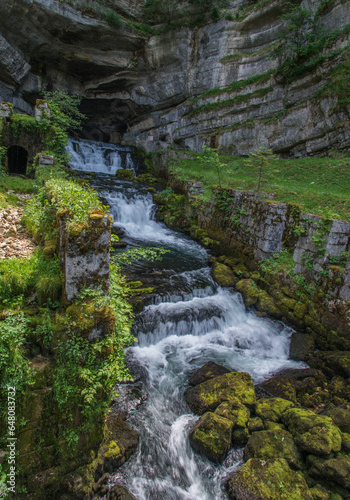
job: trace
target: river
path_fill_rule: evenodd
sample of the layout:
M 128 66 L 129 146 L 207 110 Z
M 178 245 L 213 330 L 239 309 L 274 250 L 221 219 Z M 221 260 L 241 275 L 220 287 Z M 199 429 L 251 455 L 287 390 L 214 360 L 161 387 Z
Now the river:
M 189 445 L 188 432 L 198 417 L 191 413 L 182 397 L 191 374 L 210 360 L 223 365 L 232 370 L 249 372 L 255 383 L 263 381 L 282 368 L 304 366 L 288 359 L 291 328 L 278 321 L 257 317 L 252 310 L 246 311 L 241 296 L 232 290 L 219 287 L 211 277 L 208 265 L 209 252 L 187 236 L 172 230 L 153 219 L 156 208 L 149 193 L 141 185 L 128 181 L 119 181 L 114 174 L 120 168 L 138 169 L 131 148 L 87 141 L 70 140 L 68 150 L 72 155 L 71 166 L 78 170 L 98 173 L 93 181 L 93 185 L 108 204 L 115 224 L 125 230 L 124 241 L 131 247 L 161 246 L 169 250 L 160 263 L 138 262 L 128 270 L 149 286 L 155 282 L 158 293 L 136 318 L 133 332 L 139 342 L 127 350 L 128 363 L 141 374 L 145 401 L 128 414 L 128 422 L 140 432 L 140 444 L 138 450 L 113 476 L 112 481 L 122 484 L 139 500 L 219 500 L 228 498 L 222 486 L 226 478 L 242 464 L 242 449 L 232 448 L 223 464 L 219 466 L 196 454 Z

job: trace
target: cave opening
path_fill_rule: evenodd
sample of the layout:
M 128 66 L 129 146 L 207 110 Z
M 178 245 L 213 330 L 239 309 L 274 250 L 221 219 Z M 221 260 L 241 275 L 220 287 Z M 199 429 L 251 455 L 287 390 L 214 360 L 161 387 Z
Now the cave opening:
M 25 175 L 26 173 L 28 157 L 28 153 L 26 149 L 20 146 L 12 146 L 8 148 L 8 174 Z

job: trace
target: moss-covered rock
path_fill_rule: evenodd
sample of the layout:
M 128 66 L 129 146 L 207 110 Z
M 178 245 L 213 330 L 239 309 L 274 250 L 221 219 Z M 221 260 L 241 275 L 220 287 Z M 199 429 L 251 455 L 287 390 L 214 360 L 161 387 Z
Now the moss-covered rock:
M 254 417 L 250 418 L 247 424 L 248 429 L 250 433 L 256 432 L 264 429 L 264 424 L 261 418 L 259 417 Z
M 342 432 L 350 434 L 350 403 L 345 403 L 339 407 L 329 410 L 325 411 L 323 415 L 330 417 L 332 421 Z
M 342 439 L 342 451 L 348 454 L 350 454 L 350 434 L 346 433 L 341 433 Z
M 245 428 L 250 417 L 250 412 L 248 408 L 244 405 L 237 399 L 232 399 L 232 400 L 221 403 L 215 411 L 215 414 L 219 415 L 228 419 L 233 422 L 233 429 L 240 428 Z
M 252 379 L 248 373 L 240 372 L 233 372 L 225 374 L 219 376 L 188 389 L 185 393 L 185 399 L 188 405 L 193 412 L 201 415 L 206 412 L 215 410 L 223 401 L 229 401 L 233 399 L 237 399 L 242 403 L 249 406 L 254 406 L 256 398 Z
M 312 336 L 307 334 L 303 334 L 296 332 L 292 334 L 291 339 L 289 355 L 290 359 L 298 361 L 307 361 L 313 355 L 315 348 L 315 342 Z
M 326 460 L 314 457 L 312 460 L 312 466 L 309 471 L 310 476 L 320 479 L 327 482 L 333 482 L 345 488 L 350 488 L 350 456 L 340 455 L 335 458 L 333 458 Z
M 246 279 L 239 281 L 236 285 L 236 289 L 240 292 L 241 292 L 244 297 L 246 306 L 248 307 L 257 303 L 258 302 L 260 290 L 252 279 Z
M 219 365 L 212 361 L 210 361 L 203 366 L 194 373 L 189 380 L 188 385 L 195 386 L 223 374 L 231 372 L 225 366 Z
M 294 403 L 296 402 L 296 395 L 295 382 L 291 377 L 284 375 L 273 377 L 259 384 L 259 386 L 275 397 L 285 399 L 290 401 Z
M 232 444 L 235 446 L 244 446 L 248 441 L 250 435 L 248 429 L 249 428 L 237 428 L 233 430 L 232 435 Z
M 191 430 L 189 435 L 190 443 L 193 449 L 213 462 L 220 463 L 224 460 L 231 444 L 231 439 L 233 423 L 227 419 L 211 412 L 207 412 L 203 416 L 199 418 L 195 425 Z
M 226 287 L 230 287 L 235 285 L 237 281 L 237 279 L 230 268 L 224 264 L 217 262 L 215 262 L 213 266 L 211 271 L 213 277 L 220 286 Z
M 133 180 L 135 179 L 135 175 L 133 171 L 132 170 L 124 169 L 118 169 L 115 174 L 117 178 L 127 180 Z
M 248 462 L 230 477 L 226 484 L 227 491 L 232 500 L 313 500 L 312 496 L 306 482 L 301 475 L 291 470 L 285 459 L 272 459 L 268 460 L 256 459 L 250 459 Z
M 119 485 L 114 485 L 109 491 L 107 496 L 108 500 L 135 500 L 135 497 L 130 494 L 125 488 Z
M 249 439 L 244 451 L 244 460 L 247 460 L 251 458 L 261 458 L 265 459 L 280 458 L 284 458 L 293 469 L 300 469 L 302 466 L 302 457 L 295 443 L 291 434 L 285 430 L 278 429 L 266 431 L 255 432 Z
M 260 417 L 264 420 L 268 420 L 272 422 L 279 422 L 283 413 L 289 408 L 293 407 L 294 405 L 291 401 L 280 398 L 261 398 L 256 403 L 256 415 Z
M 313 486 L 315 487 L 310 488 L 310 491 L 314 500 L 329 500 L 330 496 L 329 492 L 325 488 L 318 484 L 319 485 Z
M 293 436 L 296 444 L 309 453 L 316 455 L 329 455 L 332 451 L 337 452 L 341 450 L 341 434 L 338 428 L 334 426 L 331 419 L 327 417 L 317 415 L 309 410 L 296 408 L 292 408 L 283 413 L 282 420 Z
M 335 374 L 345 378 L 350 378 L 350 351 L 318 351 L 313 358 L 312 366 L 318 363 L 317 368 L 325 367 Z

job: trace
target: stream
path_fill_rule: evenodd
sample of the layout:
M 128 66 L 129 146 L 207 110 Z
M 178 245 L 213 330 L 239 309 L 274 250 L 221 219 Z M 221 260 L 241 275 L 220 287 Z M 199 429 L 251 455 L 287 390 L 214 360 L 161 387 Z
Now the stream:
M 292 329 L 281 322 L 257 317 L 253 311 L 246 311 L 241 296 L 232 290 L 219 287 L 211 277 L 208 260 L 211 254 L 188 236 L 171 230 L 154 219 L 156 209 L 151 196 L 142 185 L 117 179 L 114 174 L 118 168 L 129 168 L 137 172 L 139 167 L 133 158 L 133 148 L 73 139 L 69 141 L 68 152 L 72 154 L 71 167 L 78 170 L 98 173 L 92 182 L 102 198 L 109 206 L 115 225 L 126 230 L 123 239 L 129 248 L 155 246 L 170 250 L 160 262 L 139 261 L 128 270 L 147 286 L 157 286 L 157 294 L 136 318 L 133 331 L 139 343 L 127 349 L 127 359 L 132 371 L 140 374 L 145 401 L 129 413 L 127 421 L 140 432 L 140 444 L 136 453 L 113 475 L 112 482 L 123 485 L 139 500 L 215 500 L 228 499 L 222 485 L 229 475 L 242 464 L 242 449 L 232 448 L 223 464 L 218 466 L 195 453 L 189 445 L 188 432 L 198 418 L 191 413 L 183 399 L 189 376 L 211 359 L 232 370 L 248 372 L 257 384 L 281 369 L 290 367 L 299 368 L 304 365 L 287 359 Z

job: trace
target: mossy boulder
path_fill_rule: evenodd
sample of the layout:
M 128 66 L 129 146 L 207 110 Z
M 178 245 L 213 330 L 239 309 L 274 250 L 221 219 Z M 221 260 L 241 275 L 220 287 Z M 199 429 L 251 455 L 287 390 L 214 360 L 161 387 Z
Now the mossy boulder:
M 314 455 L 329 455 L 332 451 L 337 452 L 341 450 L 341 434 L 339 429 L 333 425 L 332 420 L 328 417 L 317 415 L 309 410 L 296 408 L 292 408 L 283 413 L 282 420 L 293 436 L 297 445 L 305 451 Z
M 184 395 L 186 401 L 191 410 L 195 413 L 201 415 L 208 411 L 214 411 L 222 402 L 237 399 L 242 403 L 251 407 L 255 405 L 256 396 L 252 380 L 248 373 L 240 372 L 233 372 L 224 374 L 207 381 L 187 390 Z
M 197 452 L 215 463 L 221 463 L 225 458 L 231 444 L 231 439 L 233 423 L 227 419 L 211 412 L 207 412 L 201 417 L 198 420 L 190 432 L 189 437 L 192 448 Z
M 248 441 L 250 435 L 248 429 L 249 428 L 237 428 L 233 430 L 232 435 L 232 445 L 237 446 L 245 446 Z
M 286 460 L 282 459 L 272 459 L 268 460 L 256 459 L 249 459 L 246 464 L 233 474 L 226 483 L 226 487 L 230 498 L 233 500 L 314 500 L 306 482 L 302 476 L 290 469 Z
M 326 460 L 314 457 L 312 459 L 312 465 L 309 471 L 310 476 L 327 482 L 333 482 L 345 488 L 350 488 L 350 456 L 340 455 L 335 458 L 333 458 Z
M 303 334 L 296 332 L 294 332 L 291 337 L 290 349 L 289 354 L 289 358 L 298 361 L 306 361 L 311 358 L 314 352 L 315 348 L 315 342 L 312 336 L 307 334 Z
M 264 429 L 264 424 L 261 418 L 259 417 L 254 417 L 250 418 L 247 424 L 248 429 L 250 433 L 256 432 Z
M 348 454 L 350 454 L 350 434 L 346 433 L 341 433 L 342 439 L 342 451 Z
M 345 403 L 345 404 L 330 410 L 324 412 L 324 415 L 330 417 L 332 421 L 342 432 L 350 434 L 350 403 Z
M 259 311 L 268 313 L 270 315 L 277 317 L 281 317 L 282 313 L 275 303 L 272 297 L 270 297 L 266 291 L 260 289 L 257 285 L 253 279 L 246 279 L 239 281 L 236 285 L 237 290 L 242 293 L 247 307 L 255 305 Z
M 262 419 L 267 420 L 273 422 L 279 422 L 283 413 L 289 408 L 293 407 L 294 405 L 291 401 L 280 398 L 261 398 L 256 403 L 256 415 Z
M 302 457 L 295 443 L 291 434 L 285 430 L 278 429 L 274 430 L 256 432 L 250 437 L 244 451 L 244 460 L 247 460 L 251 458 L 261 458 L 265 459 L 280 458 L 284 458 L 292 468 L 297 469 L 302 467 Z
M 318 351 L 314 356 L 312 362 L 312 366 L 317 365 L 316 368 L 326 368 L 335 374 L 345 378 L 345 379 L 350 378 L 350 351 Z
M 130 494 L 125 488 L 120 485 L 114 485 L 109 491 L 107 496 L 108 500 L 135 500 L 135 497 Z
M 239 281 L 236 285 L 236 289 L 240 292 L 241 292 L 244 297 L 246 306 L 248 307 L 253 305 L 257 303 L 258 302 L 260 290 L 252 279 L 246 279 Z
M 237 281 L 237 279 L 230 268 L 224 264 L 217 262 L 216 261 L 212 267 L 212 275 L 213 277 L 220 286 L 227 287 L 231 287 L 235 285 Z
M 329 500 L 330 496 L 330 495 L 327 489 L 326 489 L 319 484 L 315 486 L 311 488 L 310 487 L 310 491 L 314 500 Z
M 133 180 L 135 179 L 135 175 L 133 171 L 132 170 L 124 169 L 118 169 L 115 174 L 117 178 L 127 180 Z
M 215 411 L 215 414 L 219 415 L 230 420 L 233 424 L 233 429 L 240 428 L 245 428 L 247 424 L 250 417 L 250 412 L 248 408 L 244 405 L 237 399 L 233 399 L 229 401 L 225 401 L 219 405 Z
M 212 361 L 210 361 L 203 366 L 194 373 L 189 380 L 188 385 L 195 386 L 223 374 L 231 372 L 225 366 L 219 365 Z
M 115 469 L 123 464 L 136 451 L 139 440 L 139 433 L 134 429 L 118 415 L 109 415 L 107 422 L 107 429 L 105 435 L 105 442 L 99 450 L 100 462 L 96 470 L 101 474 L 105 472 L 112 473 Z
M 259 388 L 260 387 L 265 390 L 270 394 L 275 397 L 288 400 L 294 403 L 296 402 L 296 394 L 295 383 L 293 379 L 288 376 L 282 375 L 273 377 L 259 384 Z

